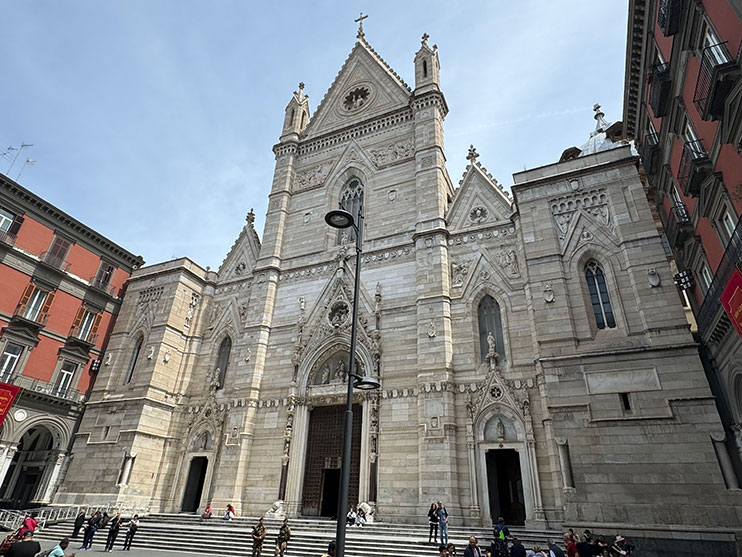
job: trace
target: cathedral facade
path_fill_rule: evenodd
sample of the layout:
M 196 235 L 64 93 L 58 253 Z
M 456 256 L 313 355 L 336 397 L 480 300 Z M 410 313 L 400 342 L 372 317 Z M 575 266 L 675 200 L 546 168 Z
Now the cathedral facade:
M 447 172 L 442 130 L 448 107 L 439 86 L 439 51 L 424 38 L 414 60 L 413 89 L 371 48 L 362 34 L 313 115 L 301 84 L 286 108 L 262 240 L 253 229 L 253 213 L 217 273 L 184 258 L 144 267 L 133 275 L 76 440 L 68 473 L 55 498 L 60 503 L 116 500 L 168 512 L 195 512 L 209 502 L 217 508 L 231 502 L 242 515 L 332 516 L 336 514 L 355 264 L 354 236 L 328 227 L 323 215 L 339 207 L 365 215 L 356 361 L 360 373 L 376 376 L 382 388 L 355 393 L 350 503 L 368 503 L 378 521 L 422 522 L 431 502 L 444 501 L 455 524 L 486 525 L 501 515 L 509 523 L 533 527 L 650 528 L 661 538 L 678 525 L 691 535 L 710 526 L 722 537 L 737 528 L 741 501 L 723 438 L 723 432 L 630 146 L 615 142 L 615 130 L 596 108 L 596 128 L 583 148 L 567 150 L 560 162 L 515 174 L 511 197 L 480 163 L 473 147 L 463 179 L 456 185 Z

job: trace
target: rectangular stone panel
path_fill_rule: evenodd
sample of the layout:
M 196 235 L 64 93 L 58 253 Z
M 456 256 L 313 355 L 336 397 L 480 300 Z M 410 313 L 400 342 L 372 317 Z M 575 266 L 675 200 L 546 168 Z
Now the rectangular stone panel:
M 611 370 L 613 371 L 585 373 L 585 379 L 587 390 L 589 394 L 602 394 L 630 392 L 652 391 L 661 389 L 660 381 L 657 372 L 655 368 L 639 369 Z

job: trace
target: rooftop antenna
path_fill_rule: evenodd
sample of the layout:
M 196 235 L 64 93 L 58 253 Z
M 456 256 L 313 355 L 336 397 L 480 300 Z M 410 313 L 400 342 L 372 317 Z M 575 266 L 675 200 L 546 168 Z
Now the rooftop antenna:
M 20 178 L 21 175 L 26 167 L 35 164 L 36 161 L 30 158 L 26 158 L 26 160 L 24 164 L 18 174 L 16 178 L 16 182 L 18 182 Z
M 8 175 L 12 169 L 20 153 L 24 148 L 31 147 L 34 145 L 32 144 L 28 144 L 22 143 L 19 149 L 17 149 L 11 146 L 8 147 L 7 152 L 11 151 L 15 151 L 15 155 L 11 163 L 6 172 L 6 175 Z

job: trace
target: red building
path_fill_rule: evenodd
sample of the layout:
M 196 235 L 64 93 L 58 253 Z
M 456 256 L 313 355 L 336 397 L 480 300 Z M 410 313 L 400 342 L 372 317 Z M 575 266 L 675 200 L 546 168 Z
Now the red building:
M 142 260 L 35 195 L 0 173 L 0 382 L 14 384 L 22 388 L 0 431 L 0 505 L 10 506 L 47 503 L 66 471 L 68 451 L 83 409 L 85 395 L 91 387 L 121 302 L 122 289 L 132 271 L 143 264 Z
M 727 447 L 742 481 L 742 285 L 736 297 L 732 296 L 735 283 L 742 283 L 739 271 L 742 267 L 742 128 L 742 0 L 630 0 L 629 11 L 624 109 L 625 134 L 636 141 L 669 246 L 680 270 L 676 278 L 682 297 L 695 313 L 702 359 L 727 433 Z M 722 303 L 721 298 L 732 298 L 730 303 Z

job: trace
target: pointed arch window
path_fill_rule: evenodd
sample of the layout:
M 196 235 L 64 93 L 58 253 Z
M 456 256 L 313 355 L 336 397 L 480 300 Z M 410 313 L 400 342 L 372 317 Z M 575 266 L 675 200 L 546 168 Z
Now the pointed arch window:
M 340 209 L 349 212 L 353 217 L 355 222 L 358 222 L 359 215 L 362 209 L 364 200 L 364 189 L 362 183 L 356 178 L 352 178 L 345 186 L 341 192 L 340 199 Z M 338 229 L 338 243 L 340 243 L 343 234 L 348 233 L 348 241 L 355 241 L 356 234 L 354 229 L 352 227 L 344 229 Z
M 218 390 L 224 387 L 231 352 L 232 344 L 231 338 L 227 335 L 221 342 L 218 350 L 215 368 L 219 370 L 219 381 Z
M 133 351 L 125 379 L 124 384 L 128 384 L 132 381 L 134 373 L 138 358 L 140 354 L 143 343 L 143 337 L 140 337 L 137 342 Z
M 505 355 L 503 335 L 499 305 L 491 296 L 487 295 L 479 302 L 478 309 L 479 340 L 481 361 L 485 361 L 489 348 L 488 336 L 490 332 L 495 340 L 495 350 L 501 361 L 505 361 Z
M 585 267 L 585 273 L 590 299 L 598 329 L 615 328 L 616 324 L 614 315 L 607 288 L 604 272 L 597 262 L 590 260 Z

